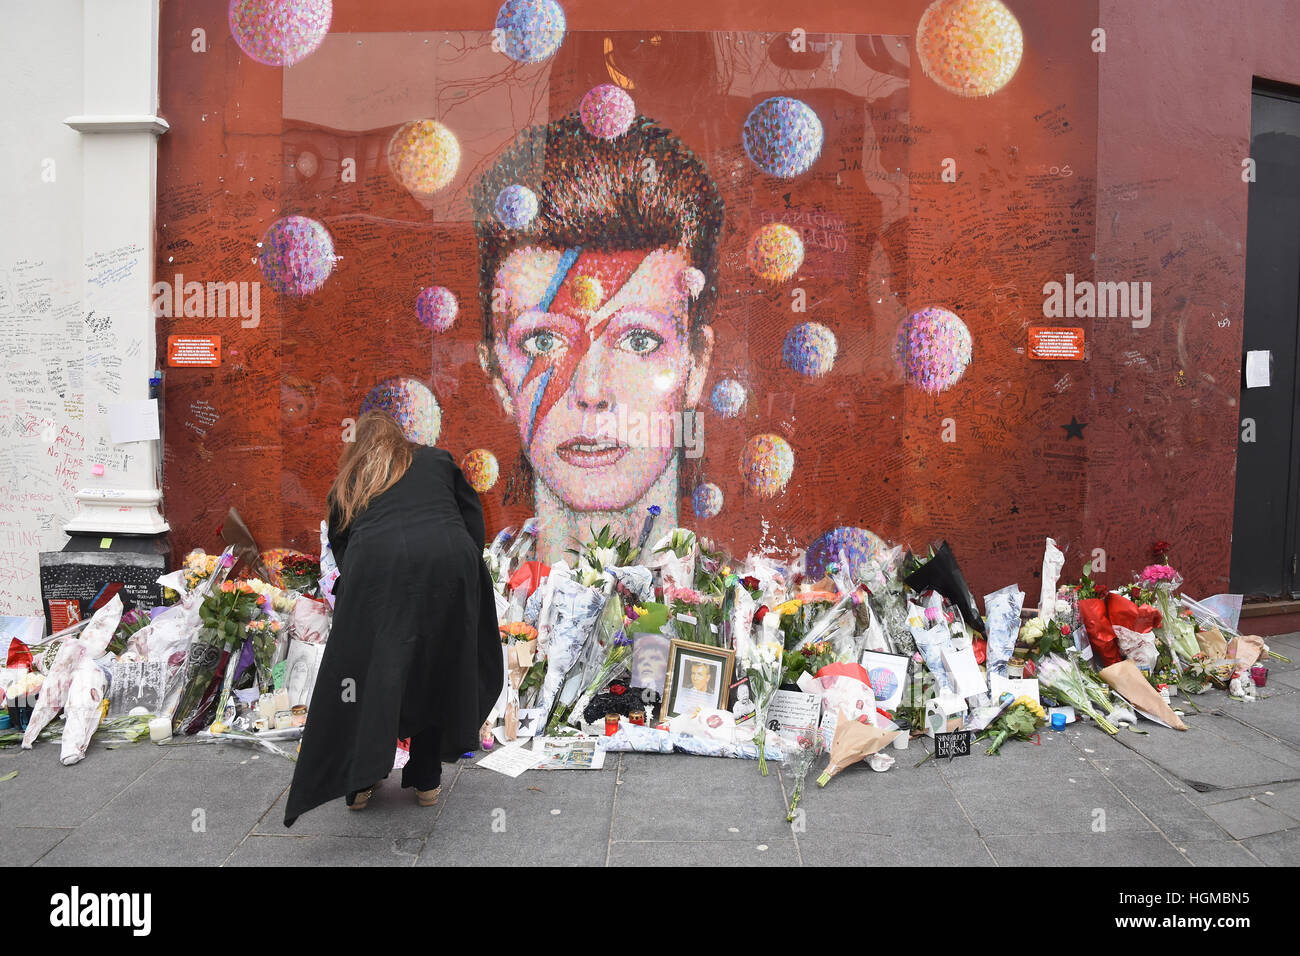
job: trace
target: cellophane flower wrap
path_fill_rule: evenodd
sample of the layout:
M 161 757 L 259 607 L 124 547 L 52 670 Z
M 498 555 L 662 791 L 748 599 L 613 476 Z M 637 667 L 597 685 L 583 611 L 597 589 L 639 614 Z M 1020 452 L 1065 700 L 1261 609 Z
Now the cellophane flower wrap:
M 807 776 L 813 764 L 823 751 L 820 728 L 814 724 L 801 729 L 795 739 L 795 745 L 790 761 L 794 777 L 792 797 L 787 816 L 787 821 L 792 823 L 804 789 Z
M 184 683 L 173 717 L 174 732 L 193 734 L 211 722 L 211 715 L 225 679 L 226 669 L 231 653 L 243 643 L 247 623 L 259 614 L 259 596 L 247 582 L 234 582 L 227 580 L 204 599 L 199 611 L 202 626 L 190 644 L 183 676 Z
M 771 639 L 777 632 L 773 628 L 765 627 L 760 629 L 759 636 L 767 640 L 756 640 L 749 635 L 738 636 L 736 648 L 737 659 L 748 678 L 751 698 L 755 706 L 755 729 L 753 739 L 758 748 L 759 770 L 764 777 L 768 771 L 766 759 L 766 722 L 768 710 L 775 691 L 779 688 L 782 676 L 784 647 L 778 641 Z
M 591 698 L 598 693 L 614 678 L 629 671 L 633 652 L 633 642 L 626 630 L 624 619 L 624 609 L 620 599 L 616 594 L 611 596 L 596 625 L 596 640 L 590 651 L 590 657 L 582 673 L 582 693 L 565 716 L 565 720 L 571 714 L 582 714 Z M 548 725 L 548 733 L 555 728 Z M 552 724 L 558 726 L 553 717 Z M 561 711 L 557 708 L 557 718 Z
M 1037 662 L 1037 672 L 1040 688 L 1060 703 L 1072 706 L 1076 711 L 1093 719 L 1103 730 L 1112 735 L 1118 732 L 1117 728 L 1093 706 L 1093 699 L 1088 689 L 1075 656 L 1063 657 L 1056 655 L 1047 655 Z
M 997 755 L 1003 743 L 1009 738 L 1027 740 L 1040 728 L 1047 723 L 1046 714 L 1041 705 L 1030 697 L 1022 696 L 1015 699 L 976 739 L 991 739 L 992 743 L 986 751 L 986 755 Z
M 1010 585 L 985 596 L 987 648 L 986 653 L 986 668 L 989 675 L 998 674 L 1006 677 L 1008 664 L 1014 652 L 1020 625 L 1020 616 L 1026 594 L 1016 585 Z
M 603 611 L 608 607 L 608 597 L 599 590 L 586 587 L 577 582 L 561 580 L 557 585 L 552 609 L 556 616 L 549 629 L 547 668 L 538 705 L 550 714 L 547 728 L 557 728 L 564 723 L 583 687 L 583 668 L 596 641 L 596 628 Z
M 123 612 L 123 604 L 120 596 L 116 595 L 93 614 L 89 624 L 77 636 L 62 642 L 52 667 L 46 676 L 23 738 L 22 749 L 30 749 L 40 732 L 66 704 L 83 662 L 94 668 L 94 660 L 102 655 L 115 632 Z

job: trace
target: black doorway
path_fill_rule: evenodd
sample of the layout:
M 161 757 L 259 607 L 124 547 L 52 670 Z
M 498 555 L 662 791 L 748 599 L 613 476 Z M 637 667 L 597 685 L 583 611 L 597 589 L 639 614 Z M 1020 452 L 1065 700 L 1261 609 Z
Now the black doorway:
M 1251 156 L 1255 163 L 1255 180 L 1249 187 L 1245 306 L 1235 505 L 1230 585 L 1233 592 L 1268 597 L 1297 597 L 1297 527 L 1300 517 L 1300 378 L 1296 373 L 1300 355 L 1300 90 L 1257 80 L 1252 93 Z M 1270 352 L 1268 387 L 1246 387 L 1246 354 L 1252 351 Z

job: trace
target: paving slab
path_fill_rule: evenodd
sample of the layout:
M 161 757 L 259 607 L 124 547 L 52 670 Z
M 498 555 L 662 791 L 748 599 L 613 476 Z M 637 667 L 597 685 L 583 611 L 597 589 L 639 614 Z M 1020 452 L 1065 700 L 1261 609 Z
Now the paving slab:
M 1206 808 L 1205 812 L 1220 824 L 1234 839 L 1239 840 L 1293 828 L 1300 828 L 1300 821 L 1252 798 L 1243 798 L 1223 803 L 1214 804 Z
M 1148 723 L 1149 733 L 1145 736 L 1127 733 L 1121 738 L 1124 746 L 1141 755 L 1174 776 L 1188 783 L 1223 789 L 1257 785 L 1300 778 L 1300 753 L 1258 734 L 1242 736 L 1248 729 L 1226 718 L 1204 713 L 1185 716 L 1189 731 L 1179 732 Z
M 221 865 L 288 786 L 291 765 L 286 761 L 261 761 L 240 766 L 236 760 L 175 762 L 158 759 L 151 768 L 118 793 L 40 860 L 39 865 L 151 865 L 172 866 Z
M 798 849 L 793 839 L 788 838 L 768 843 L 753 844 L 735 840 L 688 842 L 642 841 L 615 841 L 610 844 L 609 854 L 609 866 L 725 866 L 788 867 L 800 865 Z
M 732 840 L 760 844 L 788 837 L 787 807 L 780 777 L 771 764 L 768 778 L 761 778 L 756 761 L 698 757 L 682 754 L 661 755 L 623 754 L 618 796 L 611 835 L 614 841 L 655 841 L 682 842 Z
M 1295 867 L 1300 861 L 1300 829 L 1290 829 L 1247 839 L 1242 842 L 1249 851 L 1266 865 Z
M 414 865 L 422 841 L 391 840 L 378 837 L 302 836 L 267 836 L 251 834 L 235 849 L 227 866 L 293 866 L 370 867 L 391 866 L 410 867 Z
M 418 806 L 414 789 L 402 789 L 401 784 L 401 770 L 382 780 L 363 811 L 350 810 L 342 797 L 330 801 L 301 815 L 290 829 L 284 826 L 284 809 L 288 791 L 277 800 L 270 813 L 258 821 L 254 832 L 261 835 L 324 836 L 358 838 L 364 837 L 423 840 L 433 828 L 437 809 Z M 443 792 L 447 793 L 458 771 L 457 765 L 443 765 Z
M 1259 801 L 1300 821 L 1300 784 L 1291 784 L 1260 790 L 1254 794 Z
M 1191 862 L 1181 854 L 1160 833 L 1057 833 L 1049 840 L 1029 830 L 1019 835 L 988 836 L 985 840 L 999 866 L 1088 867 L 1178 867 L 1191 866 Z
M 1021 788 L 1007 787 L 1005 781 L 999 783 L 953 784 L 955 796 L 979 833 L 986 838 L 994 835 L 1031 834 L 1042 837 L 1048 834 L 1073 834 L 1092 831 L 1094 827 L 1104 827 L 1107 832 L 1126 831 L 1151 831 L 1155 826 L 1103 775 L 1090 768 L 1065 776 L 1045 775 L 1031 787 Z
M 805 865 L 856 866 L 901 866 L 916 865 L 925 859 L 929 865 L 946 866 L 993 866 L 997 864 L 984 841 L 968 824 L 964 830 L 945 832 L 928 831 L 903 834 L 820 831 L 809 828 L 809 832 L 797 834 L 797 840 Z
M 435 823 L 418 858 L 417 866 L 466 865 L 543 866 L 604 866 L 608 853 L 611 817 L 617 783 L 617 761 L 608 757 L 605 771 L 529 771 L 514 779 L 482 768 L 465 767 L 449 789 L 444 787 Z
M 92 744 L 85 759 L 71 766 L 61 765 L 59 741 L 39 742 L 29 751 L 6 752 L 0 759 L 0 776 L 18 770 L 18 777 L 0 783 L 0 813 L 6 826 L 59 827 L 80 825 L 158 763 L 162 756 L 157 747 L 148 743 L 125 744 L 110 750 L 102 744 Z
M 1265 865 L 1242 844 L 1238 842 L 1206 841 L 1193 841 L 1181 842 L 1175 841 L 1176 847 L 1195 867 L 1260 867 Z
M 0 847 L 3 847 L 3 865 L 7 867 L 22 866 L 29 866 L 35 863 L 68 835 L 76 832 L 75 828 L 17 827 L 0 827 Z

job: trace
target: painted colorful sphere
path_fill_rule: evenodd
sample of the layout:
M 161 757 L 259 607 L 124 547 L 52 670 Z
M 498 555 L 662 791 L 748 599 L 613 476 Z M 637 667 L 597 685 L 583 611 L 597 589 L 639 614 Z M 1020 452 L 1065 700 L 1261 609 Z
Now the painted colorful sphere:
M 794 455 L 791 447 L 781 436 L 770 434 L 760 434 L 748 440 L 741 451 L 740 470 L 750 492 L 761 497 L 770 498 L 782 493 L 792 474 L 794 465 Z
M 317 49 L 328 32 L 332 18 L 332 0 L 231 0 L 228 10 L 228 21 L 232 35 L 243 52 L 257 62 L 271 66 L 290 66 L 301 61 Z
M 513 184 L 501 190 L 495 201 L 495 212 L 502 224 L 511 229 L 522 229 L 527 227 L 537 215 L 539 206 L 537 195 L 530 189 L 520 184 Z
M 399 377 L 386 380 L 373 387 L 364 400 L 360 409 L 361 414 L 374 410 L 384 410 L 397 421 L 409 441 L 431 446 L 436 444 L 441 428 L 441 410 L 431 390 L 421 382 L 407 377 Z
M 806 553 L 806 573 L 813 580 L 818 580 L 825 575 L 828 565 L 839 562 L 841 550 L 849 566 L 844 569 L 855 581 L 858 570 L 873 559 L 881 559 L 888 549 L 887 543 L 877 535 L 867 529 L 852 527 L 838 527 L 817 538 L 809 547 Z
M 715 412 L 725 418 L 732 418 L 738 416 L 746 403 L 747 395 L 745 387 L 738 381 L 734 379 L 723 379 L 716 383 L 712 392 L 710 401 Z
M 697 486 L 692 495 L 692 504 L 694 512 L 697 518 L 703 519 L 715 517 L 720 513 L 724 502 L 723 493 L 718 485 L 706 482 Z
M 562 43 L 566 28 L 565 14 L 556 0 L 509 0 L 500 7 L 495 23 L 505 54 L 518 63 L 536 63 L 553 55 Z
M 435 120 L 426 119 L 406 123 L 397 130 L 390 140 L 387 152 L 389 166 L 398 182 L 413 194 L 424 196 L 431 195 L 449 184 L 456 175 L 460 158 L 460 147 L 457 138 L 446 126 Z
M 786 336 L 783 347 L 783 358 L 786 365 L 798 373 L 812 377 L 819 377 L 826 374 L 832 369 L 837 351 L 837 342 L 834 333 L 827 327 L 818 323 L 808 322 L 794 327 Z
M 636 113 L 634 101 L 626 91 L 614 84 L 602 84 L 589 91 L 581 102 L 579 112 L 584 128 L 592 135 L 602 139 L 614 139 L 626 132 L 634 121 Z
M 705 288 L 706 278 L 702 271 L 694 267 L 688 267 L 679 272 L 677 278 L 677 284 L 680 292 L 692 299 L 697 298 Z
M 486 449 L 479 448 L 472 450 L 466 454 L 461 463 L 461 469 L 476 492 L 485 493 L 493 487 L 499 477 L 499 467 L 498 462 L 494 454 Z
M 324 225 L 316 220 L 301 216 L 288 216 L 273 223 L 263 237 L 257 260 L 266 282 L 281 295 L 302 296 L 314 293 L 322 287 L 332 272 L 336 259 L 332 237 Z
M 961 377 L 972 360 L 972 339 L 968 329 L 958 316 L 947 310 L 936 307 L 928 307 L 910 315 L 900 326 L 895 346 L 895 360 L 900 364 L 907 382 L 927 392 L 936 394 L 953 386 Z
M 808 170 L 820 155 L 823 143 L 823 127 L 815 111 L 800 100 L 779 96 L 766 99 L 751 111 L 743 127 L 743 142 L 747 155 L 762 171 L 770 175 L 786 178 L 797 176 Z
M 458 312 L 458 303 L 455 295 L 448 288 L 438 286 L 424 288 L 418 296 L 416 306 L 417 316 L 422 326 L 437 332 L 445 332 L 452 327 Z
M 756 275 L 765 280 L 774 283 L 786 281 L 795 275 L 803 262 L 805 248 L 798 232 L 789 226 L 778 223 L 770 223 L 757 230 L 751 238 L 747 252 L 749 265 Z
M 924 73 L 941 87 L 957 95 L 969 97 L 992 95 L 1012 79 L 1020 63 L 1023 52 L 1023 36 L 1019 22 L 1007 7 L 998 0 L 935 0 L 923 13 L 917 27 L 916 40 L 919 62 Z

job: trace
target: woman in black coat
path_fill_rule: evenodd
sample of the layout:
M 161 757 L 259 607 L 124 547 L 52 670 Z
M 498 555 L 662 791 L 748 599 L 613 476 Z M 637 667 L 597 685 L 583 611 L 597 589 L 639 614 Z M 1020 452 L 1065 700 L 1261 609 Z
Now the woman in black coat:
M 402 773 L 402 786 L 415 788 L 419 805 L 433 806 L 440 786 L 441 761 L 451 762 L 477 746 L 479 730 L 500 693 L 504 677 L 491 577 L 481 557 L 486 533 L 478 496 L 446 450 L 408 443 L 397 423 L 384 412 L 369 412 L 357 420 L 356 441 L 345 450 L 330 494 L 329 540 L 340 570 L 333 623 L 315 684 L 298 760 L 285 809 L 285 825 L 290 827 L 299 815 L 333 798 L 345 795 L 350 808 L 363 809 L 376 784 L 391 771 L 397 739 L 410 737 L 410 758 Z

